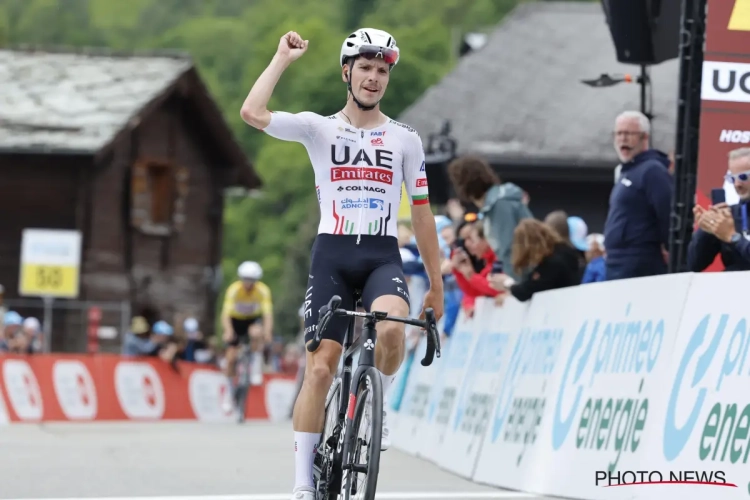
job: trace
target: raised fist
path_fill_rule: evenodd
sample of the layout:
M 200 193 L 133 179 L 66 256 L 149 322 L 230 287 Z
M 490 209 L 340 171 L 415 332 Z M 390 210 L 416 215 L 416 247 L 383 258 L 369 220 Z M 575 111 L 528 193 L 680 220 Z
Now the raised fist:
M 294 61 L 303 55 L 306 51 L 308 47 L 308 41 L 301 38 L 299 34 L 293 31 L 290 31 L 281 37 L 277 51 L 277 54 L 289 59 L 290 61 Z

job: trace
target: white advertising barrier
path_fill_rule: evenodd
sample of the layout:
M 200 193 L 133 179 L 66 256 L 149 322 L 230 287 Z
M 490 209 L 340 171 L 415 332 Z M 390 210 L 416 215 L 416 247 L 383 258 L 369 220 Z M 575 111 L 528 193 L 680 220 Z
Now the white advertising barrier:
M 649 402 L 658 402 L 662 394 L 692 275 L 682 274 L 593 284 L 551 292 L 562 298 L 567 293 L 576 296 L 576 306 L 563 309 L 556 304 L 545 311 L 553 328 L 562 328 L 564 338 L 562 356 L 552 376 L 554 383 L 531 456 L 522 473 L 528 492 L 593 500 L 632 499 L 635 492 L 627 488 L 604 488 L 595 484 L 596 471 L 612 471 L 641 470 L 646 453 L 645 435 L 661 425 L 658 415 L 650 414 Z
M 504 368 L 492 415 L 476 465 L 474 476 L 474 481 L 519 490 L 527 489 L 528 485 L 523 474 L 534 467 L 527 467 L 532 457 L 530 452 L 536 445 L 539 438 L 539 428 L 546 408 L 554 402 L 551 395 L 554 391 L 553 374 L 560 363 L 565 331 L 554 311 L 569 311 L 573 315 L 579 300 L 574 288 L 565 291 L 542 293 L 534 296 L 527 311 L 509 362 Z
M 748 459 L 750 448 L 750 308 L 743 292 L 750 277 L 750 272 L 732 272 L 694 275 L 677 338 L 671 357 L 671 365 L 661 380 L 663 411 L 648 411 L 648 425 L 654 427 L 643 443 L 649 470 L 659 470 L 665 475 L 670 472 L 691 471 L 694 475 L 686 479 L 709 481 L 724 480 L 738 487 L 658 485 L 621 488 L 638 494 L 637 499 L 665 499 L 670 493 L 679 495 L 682 500 L 714 499 L 718 500 L 748 498 L 750 491 L 748 480 Z
M 473 318 L 466 317 L 462 311 L 459 316 L 446 350 L 442 358 L 435 363 L 439 366 L 438 377 L 431 380 L 428 385 L 429 393 L 429 403 L 425 417 L 418 425 L 413 438 L 417 456 L 435 462 L 443 441 L 451 417 L 458 402 L 458 397 L 462 382 L 471 360 L 471 356 L 478 342 L 478 326 L 483 313 L 481 309 L 481 304 L 477 304 Z
M 423 423 L 426 414 L 429 408 L 430 393 L 435 381 L 440 375 L 450 344 L 444 346 L 441 359 L 436 359 L 429 367 L 421 366 L 421 360 L 426 347 L 426 337 L 423 337 L 418 344 L 409 372 L 402 398 L 396 427 L 390 429 L 394 446 L 398 449 L 409 454 L 416 455 L 419 442 L 416 438 L 417 431 Z
M 436 461 L 438 465 L 463 477 L 471 478 L 495 404 L 499 389 L 521 331 L 528 305 L 509 297 L 502 307 L 496 307 L 493 299 L 485 298 L 477 301 L 477 330 L 478 339 L 462 382 L 459 396 Z

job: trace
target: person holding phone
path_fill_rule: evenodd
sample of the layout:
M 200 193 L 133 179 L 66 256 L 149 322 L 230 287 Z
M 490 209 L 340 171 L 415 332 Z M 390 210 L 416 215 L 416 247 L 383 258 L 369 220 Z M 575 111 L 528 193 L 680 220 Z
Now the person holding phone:
M 487 279 L 496 261 L 496 255 L 485 237 L 481 223 L 469 216 L 458 229 L 458 238 L 451 255 L 453 274 L 459 287 L 463 293 L 462 306 L 465 312 L 469 317 L 473 316 L 476 297 L 494 297 L 502 293 L 491 286 Z
M 750 203 L 750 147 L 735 149 L 729 153 L 729 171 L 725 179 L 732 183 L 739 198 L 739 203 L 730 206 L 726 202 L 724 189 L 712 189 L 712 203 L 707 209 L 696 204 L 693 210 L 694 217 L 698 230 L 694 233 L 688 248 L 688 269 L 693 272 L 701 272 L 710 266 L 718 255 L 720 254 L 726 271 L 741 271 L 750 270 L 750 221 L 748 213 L 748 203 Z

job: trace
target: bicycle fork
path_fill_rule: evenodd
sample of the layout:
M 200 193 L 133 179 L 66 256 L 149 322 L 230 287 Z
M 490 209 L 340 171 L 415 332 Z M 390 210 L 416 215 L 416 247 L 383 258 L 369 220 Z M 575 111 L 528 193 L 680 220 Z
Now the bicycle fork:
M 336 452 L 341 453 L 342 473 L 342 488 L 346 488 L 350 473 L 368 473 L 368 466 L 354 463 L 355 436 L 353 435 L 355 431 L 353 422 L 357 405 L 357 399 L 364 372 L 375 366 L 375 356 L 374 352 L 376 339 L 375 321 L 368 319 L 363 326 L 364 341 L 360 351 L 360 357 L 358 361 L 358 366 L 352 378 L 351 371 L 354 358 L 347 356 L 344 363 L 344 374 L 342 382 L 342 395 L 349 385 L 349 393 L 343 427 L 340 434 Z M 342 410 L 344 401 L 342 397 Z M 347 381 L 347 375 L 351 378 Z

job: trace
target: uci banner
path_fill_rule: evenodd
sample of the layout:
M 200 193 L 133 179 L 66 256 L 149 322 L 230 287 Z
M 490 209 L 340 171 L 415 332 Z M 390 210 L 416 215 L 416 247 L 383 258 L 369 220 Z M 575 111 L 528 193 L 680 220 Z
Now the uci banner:
M 474 477 L 478 481 L 528 492 L 585 499 L 634 498 L 628 488 L 602 489 L 594 481 L 596 471 L 638 470 L 644 455 L 646 437 L 658 424 L 658 407 L 692 274 L 684 274 L 592 284 L 535 295 L 520 339 L 529 343 L 514 350 L 497 402 L 493 424 L 488 430 Z

